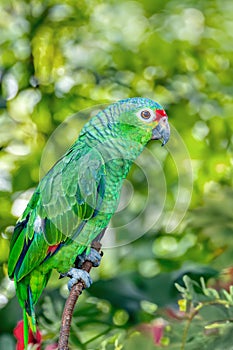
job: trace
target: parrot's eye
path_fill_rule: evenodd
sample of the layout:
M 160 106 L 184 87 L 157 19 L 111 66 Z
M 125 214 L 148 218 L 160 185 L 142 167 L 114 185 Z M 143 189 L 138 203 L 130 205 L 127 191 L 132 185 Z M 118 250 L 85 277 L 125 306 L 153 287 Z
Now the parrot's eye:
M 138 112 L 137 114 L 138 118 L 145 122 L 150 123 L 154 120 L 155 116 L 155 114 L 153 110 L 148 108 L 147 109 L 143 109 Z
M 148 110 L 144 110 L 140 112 L 142 113 L 140 114 L 143 119 L 149 119 L 151 115 L 151 114 Z

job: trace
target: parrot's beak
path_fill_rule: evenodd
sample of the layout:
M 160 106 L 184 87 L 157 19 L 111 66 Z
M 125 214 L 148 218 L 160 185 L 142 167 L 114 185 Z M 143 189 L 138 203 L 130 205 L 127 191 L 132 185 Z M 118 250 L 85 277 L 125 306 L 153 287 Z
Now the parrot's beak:
M 170 127 L 168 122 L 168 118 L 166 117 L 162 117 L 164 118 L 161 118 L 158 124 L 152 131 L 152 139 L 155 140 L 163 139 L 162 146 L 163 146 L 168 142 L 170 135 Z

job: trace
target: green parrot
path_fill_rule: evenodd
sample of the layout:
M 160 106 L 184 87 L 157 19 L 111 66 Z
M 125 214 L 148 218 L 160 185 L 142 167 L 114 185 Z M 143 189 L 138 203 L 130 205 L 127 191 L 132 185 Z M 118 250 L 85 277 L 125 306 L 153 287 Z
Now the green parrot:
M 90 284 L 91 280 L 87 272 L 77 268 L 77 256 L 82 261 L 89 258 L 97 267 L 100 260 L 99 253 L 91 249 L 91 243 L 97 236 L 101 237 L 117 207 L 123 181 L 126 177 L 132 164 L 138 155 L 142 152 L 148 141 L 161 139 L 164 145 L 169 140 L 170 132 L 167 115 L 161 105 L 149 99 L 136 97 L 119 101 L 101 111 L 84 126 L 77 140 L 43 178 L 36 189 L 23 214 L 16 224 L 11 242 L 8 266 L 9 277 L 14 279 L 17 297 L 24 313 L 24 343 L 27 348 L 29 327 L 36 333 L 36 321 L 34 307 L 47 283 L 51 274 L 52 269 L 56 269 L 61 275 L 71 277 L 68 285 L 69 289 L 82 278 L 87 288 Z

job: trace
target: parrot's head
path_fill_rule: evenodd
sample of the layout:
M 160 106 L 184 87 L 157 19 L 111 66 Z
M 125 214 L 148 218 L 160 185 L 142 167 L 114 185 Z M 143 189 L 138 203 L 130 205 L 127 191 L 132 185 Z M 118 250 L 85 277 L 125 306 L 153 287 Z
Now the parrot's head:
M 170 129 L 168 121 L 168 117 L 162 106 L 156 102 L 147 98 L 130 98 L 118 102 L 120 112 L 119 118 L 126 137 L 131 136 L 139 138 L 142 143 L 146 143 L 150 140 L 162 140 L 162 146 L 168 142 L 170 135 Z

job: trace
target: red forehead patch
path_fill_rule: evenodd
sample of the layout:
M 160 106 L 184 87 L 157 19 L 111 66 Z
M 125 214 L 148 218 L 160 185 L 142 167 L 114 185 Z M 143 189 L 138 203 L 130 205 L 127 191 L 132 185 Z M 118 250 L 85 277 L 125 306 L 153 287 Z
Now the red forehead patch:
M 158 121 L 163 117 L 167 116 L 166 112 L 162 109 L 160 110 L 157 109 L 156 112 L 156 120 Z

